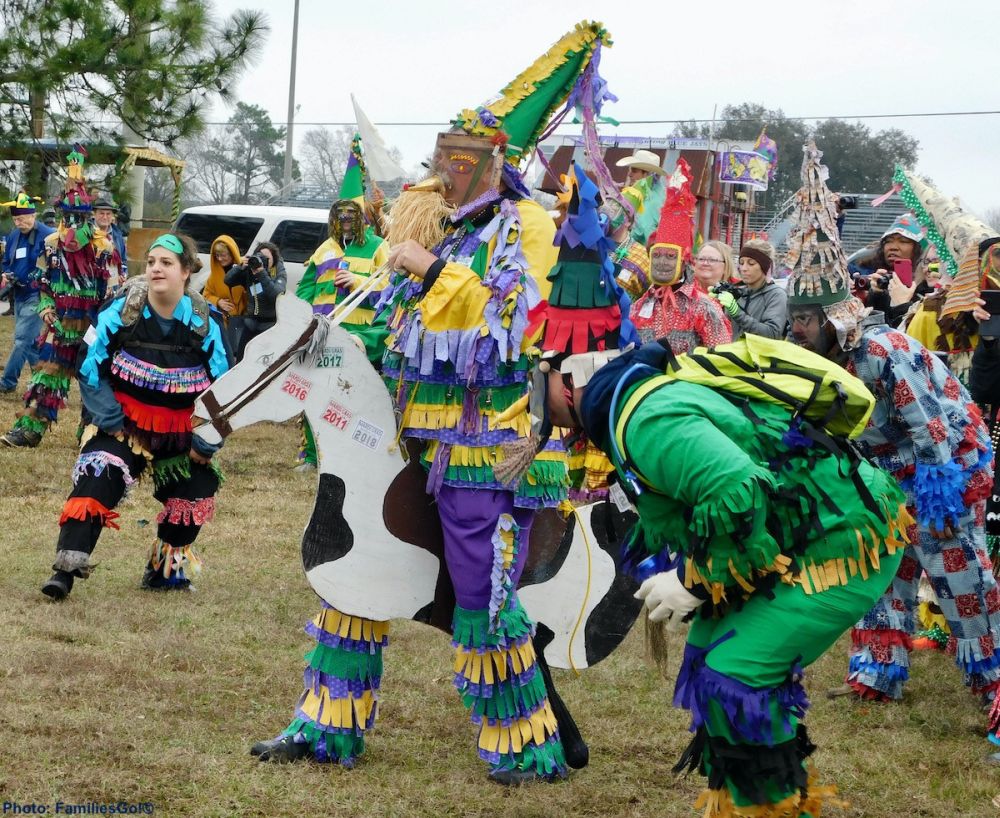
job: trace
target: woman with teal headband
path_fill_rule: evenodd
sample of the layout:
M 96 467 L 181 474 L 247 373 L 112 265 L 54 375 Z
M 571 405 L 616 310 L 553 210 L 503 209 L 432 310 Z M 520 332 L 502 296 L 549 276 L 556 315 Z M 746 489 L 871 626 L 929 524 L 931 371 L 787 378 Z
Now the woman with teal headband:
M 141 583 L 144 589 L 189 590 L 190 575 L 201 568 L 192 546 L 202 524 L 212 517 L 220 476 L 211 460 L 216 448 L 192 435 L 191 418 L 196 398 L 230 367 L 230 358 L 220 325 L 203 297 L 186 290 L 191 275 L 199 266 L 196 247 L 189 237 L 166 233 L 151 244 L 144 274 L 129 281 L 121 294 L 105 306 L 83 340 L 78 376 L 83 400 L 84 428 L 81 451 L 73 471 L 73 488 L 63 508 L 53 574 L 41 591 L 57 601 L 69 595 L 75 579 L 91 575 L 90 557 L 103 527 L 117 528 L 115 507 L 147 470 L 152 476 L 154 495 L 164 506 L 157 519 L 157 536 Z

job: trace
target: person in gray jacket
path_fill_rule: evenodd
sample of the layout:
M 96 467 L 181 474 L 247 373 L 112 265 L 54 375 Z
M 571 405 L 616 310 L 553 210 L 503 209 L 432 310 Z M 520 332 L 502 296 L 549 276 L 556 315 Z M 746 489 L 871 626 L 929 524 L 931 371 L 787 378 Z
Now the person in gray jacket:
M 758 240 L 749 240 L 740 249 L 739 274 L 744 286 L 736 293 L 724 288 L 714 294 L 732 322 L 734 340 L 742 334 L 754 334 L 773 339 L 785 338 L 787 320 L 786 291 L 770 279 L 770 272 L 773 266 L 774 250 L 769 242 Z

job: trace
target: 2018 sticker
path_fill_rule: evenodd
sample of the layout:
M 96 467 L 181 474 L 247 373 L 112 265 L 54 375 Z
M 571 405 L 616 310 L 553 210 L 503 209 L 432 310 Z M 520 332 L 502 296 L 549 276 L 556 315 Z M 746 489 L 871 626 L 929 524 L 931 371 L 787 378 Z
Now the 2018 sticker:
M 345 430 L 352 417 L 352 412 L 347 408 L 335 401 L 331 401 L 326 408 L 321 419 L 330 424 L 335 428 L 342 431 Z
M 342 368 L 343 350 L 342 346 L 324 348 L 317 357 L 316 364 L 316 368 Z
M 281 390 L 300 401 L 305 401 L 312 387 L 312 382 L 294 373 L 290 373 L 286 378 L 282 385 Z
M 352 440 L 372 450 L 376 449 L 381 441 L 384 434 L 384 430 L 377 426 L 363 419 L 359 418 L 354 428 L 352 435 Z

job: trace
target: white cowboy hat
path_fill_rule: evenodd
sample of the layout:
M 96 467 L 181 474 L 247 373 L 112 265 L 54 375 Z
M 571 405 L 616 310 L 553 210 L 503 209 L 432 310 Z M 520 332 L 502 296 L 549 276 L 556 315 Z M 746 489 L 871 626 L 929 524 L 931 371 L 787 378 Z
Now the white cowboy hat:
M 653 152 L 648 150 L 640 149 L 635 151 L 632 155 L 621 159 L 616 162 L 616 166 L 621 167 L 634 167 L 637 169 L 662 175 L 668 175 L 661 166 L 659 157 Z

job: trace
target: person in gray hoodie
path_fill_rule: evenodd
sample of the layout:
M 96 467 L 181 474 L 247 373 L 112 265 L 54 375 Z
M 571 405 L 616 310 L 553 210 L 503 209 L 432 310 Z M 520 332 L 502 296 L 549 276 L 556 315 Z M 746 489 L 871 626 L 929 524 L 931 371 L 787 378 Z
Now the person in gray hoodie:
M 773 266 L 774 250 L 769 242 L 758 240 L 749 240 L 740 248 L 739 275 L 744 285 L 737 294 L 725 288 L 714 294 L 732 322 L 734 340 L 742 334 L 754 334 L 774 339 L 785 338 L 787 321 L 786 292 L 782 287 L 771 280 L 770 273 Z

